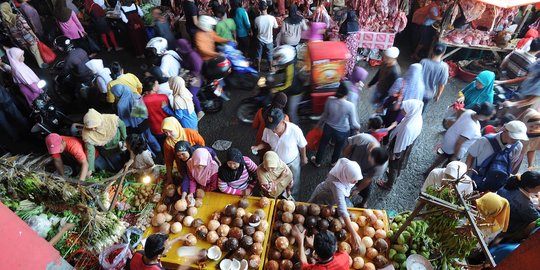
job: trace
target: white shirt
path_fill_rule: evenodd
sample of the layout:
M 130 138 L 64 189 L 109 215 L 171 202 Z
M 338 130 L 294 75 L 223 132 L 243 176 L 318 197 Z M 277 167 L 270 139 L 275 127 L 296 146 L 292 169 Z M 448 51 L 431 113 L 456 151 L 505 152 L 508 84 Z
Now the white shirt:
M 296 125 L 289 122 L 285 122 L 286 128 L 284 132 L 280 137 L 270 129 L 265 128 L 263 132 L 262 141 L 268 143 L 271 147 L 272 151 L 276 152 L 282 161 L 288 164 L 295 160 L 299 155 L 299 148 L 303 148 L 307 145 L 307 141 L 304 137 L 302 130 Z
M 425 192 L 428 187 L 434 185 L 438 187 L 442 186 L 443 182 L 445 168 L 436 168 L 430 172 L 423 185 L 421 189 L 421 191 Z M 468 182 L 460 182 L 457 186 L 458 191 L 463 195 L 467 195 L 473 193 L 473 189 L 472 180 L 467 176 L 466 175 L 464 180 L 468 180 Z
M 273 43 L 273 30 L 274 28 L 278 28 L 278 25 L 276 20 L 274 16 L 270 15 L 261 15 L 255 19 L 255 23 L 256 27 L 258 30 L 258 40 L 266 44 Z
M 140 8 L 134 4 L 132 4 L 132 5 L 128 7 L 126 6 L 121 6 L 121 10 L 124 12 L 120 12 L 121 18 L 124 23 L 128 23 L 128 19 L 125 15 L 125 13 L 127 13 L 136 9 L 140 17 L 143 17 L 144 15 L 144 14 L 141 8 Z
M 159 87 L 158 94 L 162 94 L 167 95 L 169 99 L 169 103 L 171 103 L 172 105 L 173 97 L 172 90 L 171 90 L 168 82 L 163 82 L 165 83 L 159 84 Z
M 465 154 L 470 146 L 474 143 L 475 140 L 481 137 L 481 126 L 479 121 L 471 119 L 475 112 L 471 110 L 466 110 L 450 128 L 449 128 L 444 136 L 443 142 L 442 149 L 447 155 L 456 154 L 458 160 L 462 158 Z M 467 139 L 461 146 L 458 153 L 454 153 L 455 146 L 460 136 L 461 136 Z
M 494 150 L 490 143 L 486 137 L 481 137 L 474 142 L 468 149 L 468 154 L 475 158 L 475 161 L 472 168 L 475 169 L 482 165 L 482 163 L 494 153 Z M 523 145 L 519 140 L 511 153 L 510 152 L 510 157 L 512 161 L 512 167 L 519 161 L 521 150 L 522 152 Z M 509 148 L 513 146 L 511 144 L 503 145 L 501 138 L 501 132 L 496 135 L 500 146 L 502 150 L 506 147 Z
M 171 77 L 178 76 L 180 71 L 181 65 L 178 59 L 174 56 L 170 54 L 166 54 L 162 57 L 161 62 L 160 69 L 162 72 L 164 77 L 170 78 Z

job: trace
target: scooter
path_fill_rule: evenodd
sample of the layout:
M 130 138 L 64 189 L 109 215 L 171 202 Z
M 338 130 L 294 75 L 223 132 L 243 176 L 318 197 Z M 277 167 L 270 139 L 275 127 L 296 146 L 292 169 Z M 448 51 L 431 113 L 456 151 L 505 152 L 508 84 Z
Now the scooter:
M 250 91 L 255 87 L 259 77 L 257 70 L 250 66 L 248 59 L 242 54 L 242 52 L 236 49 L 236 44 L 229 42 L 218 47 L 218 50 L 225 55 L 226 58 L 231 62 L 232 70 L 231 74 L 225 78 L 226 83 L 231 89 L 240 90 Z
M 65 64 L 65 61 L 59 61 L 54 64 L 52 68 L 52 72 L 54 75 L 53 79 L 54 81 L 53 88 L 54 98 L 59 100 L 63 105 L 72 105 L 76 101 L 89 100 L 89 94 L 94 91 L 93 87 L 95 79 L 95 76 L 87 82 L 83 83 L 79 83 L 71 74 L 65 75 L 61 74 Z
M 223 84 L 224 84 L 223 80 L 231 73 L 231 63 L 225 56 L 219 56 L 205 62 L 203 68 L 203 73 L 206 83 L 201 88 L 198 94 L 202 109 L 205 113 L 217 113 L 222 109 L 223 101 L 227 101 L 229 100 L 228 96 L 224 93 Z

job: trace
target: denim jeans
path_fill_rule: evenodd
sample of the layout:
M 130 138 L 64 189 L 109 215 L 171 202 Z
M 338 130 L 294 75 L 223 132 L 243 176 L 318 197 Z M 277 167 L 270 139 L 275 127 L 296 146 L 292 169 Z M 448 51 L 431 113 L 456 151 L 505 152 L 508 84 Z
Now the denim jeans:
M 288 163 L 287 165 L 290 169 L 292 173 L 294 182 L 293 184 L 292 193 L 293 197 L 297 200 L 299 199 L 300 189 L 301 184 L 300 181 L 301 169 L 300 154 L 299 156 L 295 158 L 292 162 Z
M 349 131 L 343 132 L 338 131 L 326 124 L 325 124 L 323 128 L 323 134 L 319 144 L 319 147 L 316 156 L 316 162 L 320 164 L 324 156 L 326 148 L 331 140 L 333 140 L 335 144 L 331 160 L 331 163 L 336 163 L 340 156 L 346 141 L 349 136 Z
M 299 125 L 300 119 L 299 121 L 298 111 L 299 105 L 302 100 L 303 96 L 303 94 L 300 94 L 296 95 L 288 95 L 287 109 L 287 113 L 291 122 L 296 124 Z
M 257 59 L 261 60 L 263 55 L 264 50 L 266 50 L 267 54 L 267 59 L 269 63 L 269 65 L 272 65 L 273 57 L 273 43 L 264 43 L 259 40 L 257 50 Z

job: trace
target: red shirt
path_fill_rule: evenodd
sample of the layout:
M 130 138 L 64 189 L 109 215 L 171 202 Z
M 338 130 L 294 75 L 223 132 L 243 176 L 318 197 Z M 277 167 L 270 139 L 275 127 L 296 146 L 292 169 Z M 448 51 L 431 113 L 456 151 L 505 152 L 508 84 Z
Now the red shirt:
M 162 107 L 164 101 L 168 104 L 169 100 L 167 95 L 161 94 L 148 94 L 143 96 L 143 100 L 147 108 L 148 112 L 148 120 L 151 132 L 154 134 L 163 134 L 161 127 L 163 119 L 169 116 L 164 111 Z
M 74 157 L 77 161 L 87 160 L 86 152 L 85 154 L 84 150 L 83 145 L 81 140 L 75 137 L 61 136 L 61 137 L 65 143 L 64 153 L 67 153 Z M 53 154 L 52 157 L 56 159 L 57 158 L 61 158 L 61 154 Z
M 162 267 L 160 263 L 156 264 L 146 264 L 143 259 L 143 253 L 144 252 L 140 251 L 134 254 L 130 262 L 130 270 L 163 270 L 164 268 Z
M 302 265 L 302 270 L 348 270 L 349 268 L 349 256 L 347 253 L 341 252 L 336 252 L 333 258 L 330 262 L 322 264 L 323 263 L 307 264 L 307 263 Z
M 367 133 L 373 136 L 373 137 L 377 139 L 377 141 L 381 142 L 383 138 L 387 136 L 389 132 L 389 130 L 385 128 L 381 128 L 383 129 L 378 129 L 373 132 L 374 131 L 370 132 Z

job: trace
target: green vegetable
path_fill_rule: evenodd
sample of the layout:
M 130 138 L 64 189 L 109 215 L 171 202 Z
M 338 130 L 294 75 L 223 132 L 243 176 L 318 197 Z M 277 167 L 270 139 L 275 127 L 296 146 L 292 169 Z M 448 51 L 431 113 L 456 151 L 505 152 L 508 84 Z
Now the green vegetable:
M 398 252 L 394 249 L 390 249 L 388 254 L 388 258 L 391 260 L 393 260 L 393 258 L 397 253 Z
M 401 264 L 402 263 L 406 261 L 407 257 L 405 254 L 401 253 L 397 253 L 393 258 L 394 261 Z

